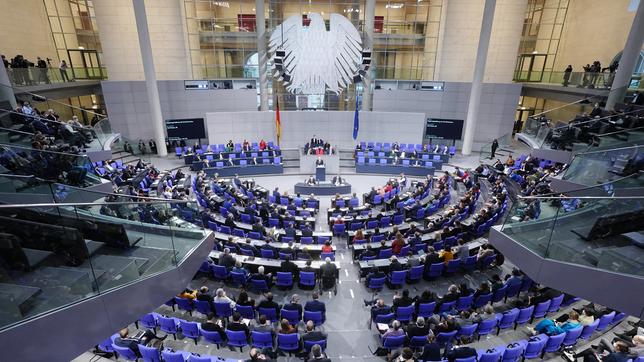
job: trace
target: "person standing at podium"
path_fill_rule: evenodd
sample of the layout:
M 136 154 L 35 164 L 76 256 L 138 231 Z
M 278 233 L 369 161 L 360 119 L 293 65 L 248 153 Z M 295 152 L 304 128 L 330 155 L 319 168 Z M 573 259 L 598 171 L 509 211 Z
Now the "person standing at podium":
M 321 157 L 318 157 L 317 161 L 316 159 L 316 166 L 324 166 L 324 162 Z

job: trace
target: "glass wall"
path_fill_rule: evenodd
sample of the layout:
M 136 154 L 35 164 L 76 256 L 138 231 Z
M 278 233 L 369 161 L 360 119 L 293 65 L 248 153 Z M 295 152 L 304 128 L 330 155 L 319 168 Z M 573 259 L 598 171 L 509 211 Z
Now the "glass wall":
M 255 0 L 246 0 L 233 2 L 205 0 L 184 0 L 187 30 L 193 79 L 233 78 L 258 78 Z M 378 79 L 398 79 L 433 80 L 442 10 L 442 0 L 422 1 L 415 0 L 387 1 L 377 0 L 375 9 L 374 40 L 372 59 L 372 76 Z M 265 13 L 267 36 L 289 16 L 301 16 L 305 25 L 309 13 L 319 13 L 326 21 L 327 28 L 330 13 L 338 13 L 348 18 L 361 34 L 364 30 L 365 0 L 268 0 L 265 4 Z M 352 84 L 340 95 L 332 94 L 292 95 L 286 91 L 281 83 L 269 76 L 269 107 L 272 107 L 275 98 L 279 96 L 281 109 L 323 108 L 336 110 L 355 109 L 356 91 L 362 92 L 362 84 Z
M 43 0 L 48 18 L 58 58 L 50 61 L 50 67 L 57 68 L 60 61 L 65 60 L 70 70 L 68 71 L 70 79 L 101 79 L 105 77 L 105 71 L 101 66 L 100 58 L 102 50 L 92 0 Z
M 521 40 L 519 47 L 514 79 L 516 81 L 525 81 L 542 82 L 545 74 L 549 79 L 554 66 L 558 50 L 562 32 L 567 13 L 569 0 L 528 0 L 525 15 Z

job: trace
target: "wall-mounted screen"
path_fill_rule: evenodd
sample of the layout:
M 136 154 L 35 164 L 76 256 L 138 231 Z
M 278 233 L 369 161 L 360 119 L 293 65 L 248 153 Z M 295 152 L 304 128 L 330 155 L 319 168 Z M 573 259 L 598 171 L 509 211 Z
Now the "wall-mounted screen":
M 426 132 L 425 137 L 428 138 L 448 139 L 455 140 L 460 140 L 462 136 L 463 124 L 464 120 L 452 119 L 447 119 L 427 118 L 426 127 Z
M 165 121 L 166 125 L 167 136 L 169 140 L 194 139 L 201 139 L 206 138 L 204 123 L 204 118 L 191 118 L 189 119 L 171 119 Z

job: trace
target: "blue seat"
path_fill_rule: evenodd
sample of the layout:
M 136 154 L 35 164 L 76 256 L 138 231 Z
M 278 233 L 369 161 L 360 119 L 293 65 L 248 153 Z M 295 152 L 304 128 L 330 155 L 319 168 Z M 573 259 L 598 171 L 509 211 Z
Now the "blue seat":
M 275 258 L 274 251 L 271 249 L 267 249 L 264 248 L 260 249 L 260 254 L 262 258 L 270 259 L 274 259 Z
M 595 319 L 591 324 L 584 326 L 584 327 L 580 336 L 578 337 L 581 339 L 589 339 L 593 334 L 599 325 L 600 319 Z
M 474 295 L 472 293 L 472 295 L 461 297 L 457 300 L 456 309 L 459 311 L 463 311 L 468 309 L 472 306 L 473 302 Z
M 442 263 L 437 263 L 431 264 L 428 272 L 425 276 L 429 279 L 432 279 L 441 276 L 443 272 L 445 264 L 441 262 Z
M 499 334 L 501 329 L 513 328 L 515 325 L 515 321 L 516 321 L 519 314 L 519 309 L 515 308 L 512 309 L 503 313 L 499 322 L 497 326 L 497 335 Z
M 535 306 L 530 306 L 528 307 L 519 309 L 519 313 L 516 320 L 515 319 L 515 324 L 514 329 L 516 329 L 518 325 L 522 325 L 530 321 L 535 308 Z
M 394 319 L 395 318 L 395 314 L 394 313 L 390 313 L 388 314 L 382 314 L 376 315 L 376 317 L 374 321 L 375 324 L 380 323 L 387 324 L 391 323 Z
M 315 288 L 316 282 L 316 277 L 314 272 L 304 272 L 300 271 L 299 274 L 299 279 L 298 284 L 300 288 L 304 289 L 306 289 L 302 287 L 307 287 L 311 289 Z
M 258 315 L 260 316 L 265 314 L 266 318 L 272 322 L 275 322 L 279 320 L 278 315 L 276 309 L 272 308 L 260 308 L 262 307 L 258 308 Z
M 445 302 L 440 305 L 438 313 L 444 313 L 449 312 L 453 310 L 456 304 L 456 301 L 452 301 L 450 302 Z
M 167 334 L 172 334 L 175 340 L 176 340 L 176 334 L 178 333 L 177 324 L 176 320 L 174 318 L 170 318 L 162 316 L 159 316 L 158 319 L 159 329 Z
M 411 306 L 403 307 L 398 307 L 395 312 L 395 319 L 401 322 L 409 322 L 412 320 L 414 312 L 415 312 L 415 308 L 412 304 Z
M 383 289 L 385 283 L 386 277 L 383 277 L 379 278 L 372 278 L 370 279 L 367 287 L 371 290 L 374 291 L 378 291 Z
M 300 348 L 299 343 L 299 336 L 297 333 L 287 334 L 278 333 L 277 338 L 277 347 L 281 350 L 289 353 L 290 354 L 299 351 Z
M 505 348 L 501 362 L 515 362 L 520 361 L 526 346 L 525 340 L 521 341 L 518 341 L 510 344 Z
M 557 335 L 551 336 L 548 339 L 546 343 L 542 352 L 541 359 L 545 354 L 546 353 L 558 352 L 566 335 L 566 333 L 565 332 Z
M 315 326 L 318 326 L 323 324 L 324 320 L 324 316 L 322 312 L 320 311 L 306 311 L 305 309 L 303 319 L 305 323 L 309 321 L 309 320 L 313 322 Z
M 419 265 L 411 268 L 407 276 L 407 282 L 412 283 L 418 282 L 422 279 L 424 270 L 424 266 L 423 265 Z
M 251 306 L 246 306 L 236 305 L 234 310 L 240 314 L 242 318 L 251 320 L 255 319 L 255 311 L 253 307 Z
M 436 337 L 436 341 L 440 346 L 444 346 L 454 338 L 458 332 L 458 330 L 453 330 L 455 331 L 447 332 L 443 332 L 439 333 Z
M 150 313 L 148 313 L 141 317 L 138 321 L 136 325 L 137 328 L 139 328 L 139 324 L 145 327 L 145 328 L 152 329 L 156 332 L 157 325 L 157 321 L 154 314 Z
M 293 274 L 290 272 L 277 272 L 275 285 L 282 288 L 286 288 L 291 289 L 293 286 Z
M 464 326 L 459 328 L 457 335 L 457 337 L 467 336 L 468 337 L 472 337 L 476 331 L 478 327 L 478 323 L 472 323 L 474 324 Z
M 402 270 L 400 271 L 396 271 L 392 272 L 390 276 L 388 278 L 388 282 L 389 286 L 394 288 L 397 287 L 401 287 L 404 285 L 407 274 L 407 270 Z
M 393 252 L 391 248 L 386 248 L 388 249 L 383 249 L 379 250 L 378 255 L 378 259 L 390 259 L 393 254 Z
M 489 349 L 484 351 L 478 351 L 478 361 L 481 362 L 499 362 L 502 351 L 498 349 L 494 348 L 493 349 Z
M 138 361 L 138 357 L 137 356 L 130 348 L 117 346 L 116 344 L 112 343 L 112 348 L 114 351 L 117 357 L 120 357 L 129 361 Z
M 528 359 L 541 358 L 542 353 L 545 346 L 547 342 L 548 338 L 546 335 L 542 334 L 537 336 L 531 337 L 528 341 L 524 353 L 524 359 Z
M 562 294 L 558 296 L 551 299 L 551 303 L 548 309 L 548 313 L 553 313 L 558 311 L 563 301 L 564 295 L 565 294 Z
M 434 311 L 436 307 L 436 303 L 435 302 L 432 302 L 428 303 L 420 303 L 418 306 L 418 312 L 417 314 L 419 317 L 428 318 L 432 316 Z
M 271 332 L 265 332 L 251 331 L 251 346 L 258 348 L 273 348 L 273 338 Z
M 596 329 L 598 331 L 602 331 L 606 329 L 610 324 L 614 318 L 616 314 L 614 311 L 610 313 L 602 316 L 603 317 L 600 317 L 598 325 Z
M 508 298 L 512 298 L 515 297 L 519 294 L 521 289 L 522 283 L 518 283 L 516 284 L 508 285 L 504 285 L 504 287 L 507 287 L 505 293 L 505 300 L 506 302 Z
M 336 236 L 341 236 L 345 234 L 346 228 L 345 224 L 334 224 L 333 227 L 333 235 Z
M 490 334 L 495 328 L 498 322 L 499 321 L 495 318 L 491 318 L 493 319 L 487 319 L 480 322 L 477 331 L 477 332 L 478 339 L 479 341 L 481 336 Z
M 548 300 L 543 302 L 536 305 L 533 313 L 531 322 L 538 318 L 541 318 L 545 316 L 550 305 L 551 302 L 552 301 Z
M 298 310 L 281 309 L 280 314 L 280 318 L 283 319 L 287 319 L 291 325 L 297 326 L 300 321 L 301 321 L 301 317 Z
M 204 339 L 210 343 L 214 344 L 219 348 L 221 344 L 223 344 L 224 341 L 220 333 L 215 331 L 207 331 L 200 329 L 200 333 L 204 338 Z
M 327 343 L 326 338 L 322 340 L 315 341 L 309 340 L 305 340 L 303 345 L 304 349 L 307 353 L 310 353 L 313 346 L 317 344 L 320 346 L 322 351 L 326 350 Z
M 214 302 L 215 311 L 216 315 L 220 317 L 221 318 L 228 318 L 232 316 L 233 312 L 230 303 L 226 302 L 216 302 L 215 304 Z
M 269 291 L 270 291 L 270 289 L 266 281 L 267 280 L 259 279 L 252 279 L 250 280 L 251 286 L 251 290 L 255 291 L 257 293 L 265 293 Z
M 148 347 L 144 345 L 140 344 L 139 344 L 138 348 L 142 358 L 144 362 L 161 362 L 161 355 L 159 349 L 158 349 L 154 347 Z
M 489 294 L 483 294 L 478 296 L 473 305 L 475 309 L 481 308 L 482 307 L 489 303 L 492 299 L 493 294 L 491 293 L 487 293 Z
M 575 345 L 580 336 L 582 332 L 584 327 L 580 325 L 580 326 L 571 329 L 566 331 L 566 335 L 563 341 L 562 342 L 562 346 L 566 347 Z
M 184 298 L 179 297 L 175 297 L 174 299 L 179 309 L 189 312 L 190 315 L 192 315 L 192 311 L 194 308 L 193 303 L 192 305 L 192 300 Z
M 243 347 L 248 345 L 248 341 L 246 335 L 244 331 L 233 331 L 226 329 L 225 332 L 227 336 L 227 342 L 228 346 L 236 347 L 240 347 L 240 351 L 243 351 Z
M 403 347 L 405 340 L 406 336 L 404 335 L 400 335 L 402 336 L 391 336 L 384 338 L 382 338 L 382 343 L 384 348 L 388 350 L 397 349 Z
M 200 337 L 200 335 L 198 323 L 194 322 L 191 322 L 183 320 L 179 320 L 179 322 L 182 334 L 186 337 L 193 339 L 195 343 L 195 345 L 197 345 L 197 341 Z
M 165 350 L 161 353 L 164 362 L 185 362 L 184 354 L 170 350 Z
M 212 311 L 211 305 L 208 301 L 194 300 L 194 304 L 197 311 L 202 314 L 206 315 Z

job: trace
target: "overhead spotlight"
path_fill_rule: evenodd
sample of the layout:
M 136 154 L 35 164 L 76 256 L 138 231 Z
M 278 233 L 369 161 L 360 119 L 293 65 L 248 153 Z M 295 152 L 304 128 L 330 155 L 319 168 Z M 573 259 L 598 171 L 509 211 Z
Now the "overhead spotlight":
M 286 54 L 285 50 L 277 50 L 275 53 L 275 57 L 278 57 L 283 58 L 287 55 Z

